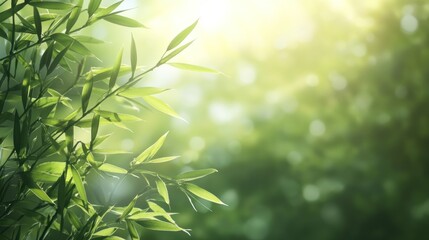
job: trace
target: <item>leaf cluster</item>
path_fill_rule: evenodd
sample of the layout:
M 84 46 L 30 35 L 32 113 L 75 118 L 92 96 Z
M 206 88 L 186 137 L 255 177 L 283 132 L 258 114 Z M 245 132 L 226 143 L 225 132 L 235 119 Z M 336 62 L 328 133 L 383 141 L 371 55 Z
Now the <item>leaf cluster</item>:
M 202 188 L 189 182 L 217 172 L 213 169 L 197 170 L 171 177 L 163 175 L 153 170 L 147 170 L 147 166 L 161 164 L 175 160 L 176 156 L 156 157 L 166 138 L 167 133 L 131 161 L 128 168 L 106 161 L 106 155 L 119 153 L 117 151 L 100 149 L 99 145 L 109 138 L 99 134 L 101 128 L 111 125 L 127 129 L 126 122 L 140 120 L 140 116 L 112 111 L 106 101 L 120 99 L 119 104 L 125 102 L 137 108 L 151 108 L 174 117 L 181 118 L 168 104 L 154 96 L 166 90 L 152 87 L 136 87 L 137 83 L 148 73 L 168 62 L 190 45 L 192 41 L 181 45 L 196 26 L 197 21 L 178 34 L 171 42 L 157 64 L 147 69 L 138 67 L 136 42 L 132 36 L 130 46 L 130 66 L 123 65 L 123 50 L 120 51 L 113 66 L 105 68 L 90 68 L 85 60 L 96 57 L 88 47 L 88 43 L 103 43 L 91 36 L 81 35 L 81 31 L 103 20 L 126 27 L 141 28 L 146 27 L 137 21 L 122 15 L 123 11 L 117 9 L 122 1 L 103 7 L 101 0 L 75 1 L 6 0 L 1 2 L 0 23 L 0 39 L 3 43 L 5 51 L 0 56 L 0 233 L 1 239 L 46 239 L 50 238 L 69 239 L 122 239 L 117 233 L 126 231 L 131 239 L 139 239 L 143 228 L 162 231 L 188 231 L 178 226 L 164 206 L 170 205 L 169 188 L 180 188 L 193 206 L 193 199 L 201 198 L 219 204 L 224 204 L 219 198 Z M 106 202 L 97 203 L 88 196 L 89 174 L 95 174 L 103 179 L 118 179 Z M 124 207 L 114 197 L 115 191 L 120 187 L 126 177 L 140 179 L 145 187 Z M 210 68 L 175 62 L 174 67 L 191 70 L 213 72 Z M 75 135 L 76 128 L 87 129 L 88 138 L 82 138 Z M 80 103 L 76 104 L 74 99 L 79 99 Z

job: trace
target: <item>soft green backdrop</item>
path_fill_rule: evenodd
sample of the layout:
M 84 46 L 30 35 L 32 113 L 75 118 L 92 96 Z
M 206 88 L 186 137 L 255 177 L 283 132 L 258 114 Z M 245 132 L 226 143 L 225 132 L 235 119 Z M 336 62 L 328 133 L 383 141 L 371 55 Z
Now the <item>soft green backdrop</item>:
M 169 118 L 154 112 L 145 113 L 145 121 L 130 126 L 134 133 L 120 130 L 114 134 L 126 139 L 109 147 L 140 151 L 167 129 L 172 130 L 163 152 L 183 155 L 176 163 L 166 167 L 165 171 L 180 172 L 184 162 L 195 168 L 216 167 L 221 172 L 199 182 L 227 202 L 229 207 L 210 206 L 212 213 L 201 207 L 196 214 L 180 193 L 175 193 L 172 210 L 183 212 L 176 217 L 181 226 L 192 229 L 192 238 L 182 233 L 167 233 L 145 232 L 144 237 L 150 239 L 382 239 L 422 239 L 429 234 L 429 144 L 429 32 L 426 27 L 429 20 L 429 3 L 422 0 L 367 0 L 363 1 L 329 0 L 235 0 L 176 1 L 158 0 L 136 1 L 126 0 L 124 8 L 135 7 L 127 16 L 139 18 L 149 29 L 125 31 L 110 25 L 94 27 L 93 35 L 111 42 L 99 48 L 100 53 L 115 57 L 121 45 L 127 46 L 132 31 L 138 43 L 140 64 L 149 66 L 157 59 L 173 36 L 196 19 L 201 19 L 194 35 L 195 43 L 175 61 L 203 65 L 217 69 L 225 74 L 215 75 L 180 71 L 166 66 L 152 74 L 141 84 L 175 89 L 161 95 L 190 123 Z M 125 187 L 121 193 L 127 199 Z M 129 156 L 117 156 L 118 160 Z

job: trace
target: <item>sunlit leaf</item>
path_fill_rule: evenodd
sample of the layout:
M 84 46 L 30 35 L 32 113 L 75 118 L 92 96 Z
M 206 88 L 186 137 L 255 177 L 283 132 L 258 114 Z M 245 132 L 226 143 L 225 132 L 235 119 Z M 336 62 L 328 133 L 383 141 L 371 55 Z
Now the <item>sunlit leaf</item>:
M 138 199 L 138 196 L 135 196 L 134 198 L 128 205 L 124 210 L 119 218 L 121 220 L 125 219 L 132 210 L 134 208 L 135 204 Z
M 32 169 L 31 173 L 31 177 L 34 181 L 39 182 L 48 183 L 52 183 L 58 180 L 59 177 L 61 176 L 65 169 L 65 162 L 45 162 L 37 165 Z M 67 174 L 68 180 L 71 178 L 70 174 Z
M 126 222 L 127 228 L 129 233 L 132 240 L 139 240 L 140 238 L 139 234 L 135 226 L 133 221 L 127 219 Z
M 174 48 L 180 44 L 193 30 L 197 24 L 198 22 L 198 20 L 197 20 L 189 26 L 183 30 L 177 35 L 176 35 L 173 39 L 169 44 L 167 48 L 167 52 L 168 51 Z
M 184 120 L 184 119 L 179 116 L 175 111 L 174 109 L 173 109 L 167 104 L 159 99 L 152 96 L 146 96 L 142 98 L 145 99 L 143 100 L 155 109 L 161 112 L 171 116 L 179 119 Z
M 56 1 L 32 1 L 27 4 L 29 4 L 34 7 L 41 8 L 57 10 L 62 10 L 69 9 L 74 6 L 74 5 L 67 3 Z
M 185 183 L 187 184 L 184 184 L 185 189 L 192 193 L 193 194 L 201 198 L 211 202 L 223 205 L 227 205 L 224 203 L 217 197 L 213 194 L 206 190 L 194 184 L 189 183 Z
M 120 95 L 123 96 L 130 98 L 138 98 L 150 95 L 153 95 L 161 93 L 170 89 L 157 88 L 155 87 L 139 87 L 137 88 L 130 88 L 124 91 L 120 92 Z
M 121 65 L 122 59 L 123 49 L 121 49 L 119 54 L 113 67 L 112 70 L 109 82 L 109 90 L 111 90 L 114 86 L 118 77 Z
M 171 161 L 176 159 L 180 156 L 172 156 L 168 157 L 164 157 L 153 159 L 147 162 L 147 163 L 151 163 L 155 164 L 159 163 L 163 163 Z
M 180 53 L 184 50 L 190 45 L 194 42 L 192 41 L 190 42 L 189 42 L 180 47 L 179 47 L 166 56 L 161 59 L 158 64 L 159 65 L 161 65 L 168 62 L 171 59 Z
M 184 181 L 191 181 L 202 178 L 213 173 L 218 172 L 216 169 L 208 168 L 210 169 L 204 169 L 191 171 L 180 174 L 176 176 L 176 179 Z
M 158 192 L 167 204 L 170 204 L 169 195 L 167 187 L 165 183 L 162 179 L 158 178 L 156 181 L 157 190 Z
M 152 145 L 145 150 L 139 155 L 130 163 L 133 165 L 137 165 L 152 158 L 159 150 L 164 143 L 166 138 L 168 134 L 168 132 L 163 135 Z
M 83 4 L 83 0 L 79 0 L 79 1 L 76 6 L 72 9 L 71 13 L 66 25 L 66 33 L 68 33 L 70 31 L 77 21 L 81 12 L 82 4 Z
M 91 17 L 99 7 L 101 3 L 102 0 L 90 0 L 90 1 L 88 5 L 88 13 L 89 17 Z
M 116 166 L 112 164 L 106 163 L 105 163 L 97 168 L 100 170 L 106 172 L 122 174 L 126 174 L 128 171 L 120 167 Z
M 73 166 L 71 166 L 71 170 L 73 178 L 73 180 L 75 184 L 77 191 L 82 199 L 83 200 L 86 202 L 88 202 L 86 193 L 84 185 L 82 181 L 82 178 L 77 169 Z
M 82 112 L 85 113 L 87 109 L 92 91 L 93 85 L 93 81 L 92 74 L 90 74 L 85 80 L 82 91 Z
M 133 19 L 123 16 L 115 14 L 110 14 L 112 15 L 104 16 L 103 19 L 105 20 L 112 23 L 119 25 L 126 26 L 126 27 L 139 28 L 137 27 L 145 28 L 145 26 L 137 21 Z
M 116 232 L 118 228 L 116 227 L 108 227 L 110 228 L 106 228 L 98 231 L 93 234 L 94 237 L 106 237 L 111 236 Z
M 202 66 L 195 65 L 184 63 L 167 63 L 170 65 L 179 69 L 192 71 L 201 72 L 213 73 L 217 74 L 220 73 L 220 72 L 210 68 Z
M 174 224 L 170 223 L 171 222 L 166 222 L 159 220 L 147 220 L 143 221 L 138 221 L 136 222 L 145 228 L 152 230 L 159 231 L 182 231 L 183 229 Z

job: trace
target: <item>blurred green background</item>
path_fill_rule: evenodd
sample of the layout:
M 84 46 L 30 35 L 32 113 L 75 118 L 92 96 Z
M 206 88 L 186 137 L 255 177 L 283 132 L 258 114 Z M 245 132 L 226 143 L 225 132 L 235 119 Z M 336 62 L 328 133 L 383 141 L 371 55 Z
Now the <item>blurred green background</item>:
M 144 239 L 372 239 L 422 239 L 429 234 L 429 67 L 429 29 L 429 2 L 421 0 L 268 0 L 207 0 L 203 1 L 125 0 L 123 8 L 135 8 L 126 15 L 138 19 L 149 28 L 143 30 L 125 29 L 107 24 L 94 26 L 92 35 L 110 42 L 96 47 L 107 65 L 112 64 L 121 45 L 128 48 L 131 31 L 136 39 L 139 51 L 139 64 L 149 66 L 156 62 L 173 36 L 183 28 L 199 18 L 199 24 L 192 36 L 196 42 L 174 61 L 202 65 L 217 69 L 224 73 L 216 75 L 182 71 L 166 66 L 149 75 L 140 85 L 174 88 L 160 97 L 170 103 L 189 123 L 148 111 L 141 114 L 145 120 L 130 126 L 134 133 L 116 129 L 111 147 L 138 152 L 146 147 L 169 128 L 171 133 L 163 150 L 165 154 L 183 156 L 174 163 L 164 167 L 163 171 L 178 172 L 195 168 L 215 167 L 220 171 L 198 183 L 218 195 L 229 207 L 213 206 L 205 202 L 213 213 L 200 206 L 196 214 L 180 192 L 173 192 L 172 211 L 181 212 L 175 217 L 181 226 L 192 229 L 192 238 L 183 233 L 144 232 Z M 126 160 L 130 156 L 118 156 Z

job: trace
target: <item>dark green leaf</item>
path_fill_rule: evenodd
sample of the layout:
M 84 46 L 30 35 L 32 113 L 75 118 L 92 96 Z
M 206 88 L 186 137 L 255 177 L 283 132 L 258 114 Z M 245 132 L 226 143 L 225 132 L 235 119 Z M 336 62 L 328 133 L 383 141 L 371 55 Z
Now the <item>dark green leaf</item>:
M 208 168 L 210 169 L 204 169 L 191 171 L 180 174 L 176 176 L 176 179 L 184 181 L 192 181 L 197 179 L 202 178 L 213 173 L 218 172 L 216 169 Z
M 40 60 L 39 69 L 39 70 L 43 68 L 45 65 L 48 68 L 50 64 L 54 48 L 54 44 L 49 44 L 47 48 L 43 54 Z
M 91 129 L 91 146 L 93 146 L 93 144 L 97 136 L 100 122 L 100 115 L 96 114 L 95 113 L 92 120 Z
M 70 45 L 70 50 L 71 50 L 82 55 L 92 55 L 91 51 L 78 41 L 66 34 L 60 33 L 56 33 L 52 35 L 52 37 L 53 39 L 63 45 L 66 46 Z
M 126 220 L 126 223 L 128 231 L 132 240 L 139 240 L 140 238 L 139 234 L 135 226 L 133 221 L 129 220 Z
M 52 73 L 60 62 L 62 60 L 63 60 L 66 53 L 69 49 L 71 45 L 68 45 L 68 46 L 59 52 L 50 65 L 48 69 L 47 74 L 48 74 Z
M 34 25 L 35 23 L 36 32 L 39 40 L 41 39 L 42 29 L 42 22 L 38 9 L 35 7 L 33 7 Z
M 17 111 L 15 111 L 14 126 L 13 133 L 13 137 L 14 147 L 17 154 L 19 154 L 21 149 L 21 132 L 20 119 Z
M 17 12 L 21 10 L 26 4 L 27 3 L 21 3 L 11 8 L 4 11 L 0 12 L 0 23 L 7 19 Z
M 72 125 L 71 127 L 70 127 L 66 130 L 65 131 L 65 139 L 67 148 L 69 153 L 71 153 L 73 149 L 74 139 L 74 129 Z

